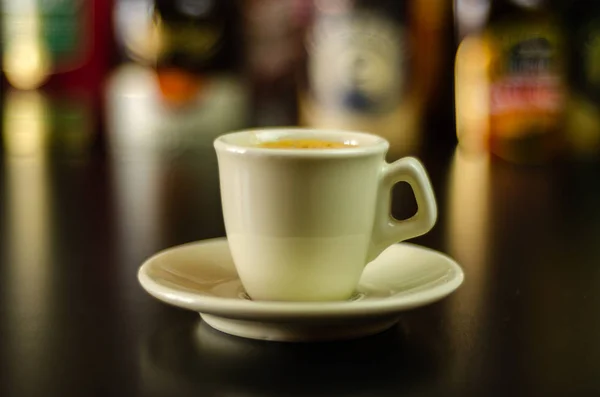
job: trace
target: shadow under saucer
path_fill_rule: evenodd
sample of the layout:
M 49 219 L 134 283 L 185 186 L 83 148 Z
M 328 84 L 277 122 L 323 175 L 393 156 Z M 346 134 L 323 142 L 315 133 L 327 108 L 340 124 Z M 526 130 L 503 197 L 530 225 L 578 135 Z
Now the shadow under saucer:
M 379 334 L 355 340 L 320 343 L 289 343 L 269 342 L 242 338 L 228 335 L 214 329 L 202 321 L 193 323 L 163 324 L 145 340 L 140 350 L 141 372 L 144 390 L 175 395 L 192 395 L 216 393 L 223 395 L 269 396 L 292 395 L 355 396 L 393 395 L 424 386 L 437 370 L 427 346 L 406 330 L 403 322 Z

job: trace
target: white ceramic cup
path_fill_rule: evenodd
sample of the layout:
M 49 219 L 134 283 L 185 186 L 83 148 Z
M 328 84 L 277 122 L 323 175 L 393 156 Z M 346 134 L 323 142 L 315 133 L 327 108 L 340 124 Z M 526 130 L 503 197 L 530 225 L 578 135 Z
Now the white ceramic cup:
M 384 159 L 389 146 L 387 141 L 375 135 L 357 132 L 295 128 L 273 128 L 241 131 L 219 136 L 214 143 L 218 159 L 222 205 L 227 236 L 234 263 L 246 292 L 253 300 L 298 301 L 323 301 L 348 299 L 352 296 L 365 266 L 392 244 L 427 233 L 434 226 L 437 216 L 437 208 L 432 188 L 425 170 L 418 160 L 408 157 L 389 164 Z M 417 213 L 409 219 L 400 221 L 391 216 L 390 200 L 392 187 L 403 180 L 412 186 L 418 207 Z M 280 149 L 257 147 L 262 142 L 281 139 L 315 139 L 353 143 L 355 147 L 327 149 Z

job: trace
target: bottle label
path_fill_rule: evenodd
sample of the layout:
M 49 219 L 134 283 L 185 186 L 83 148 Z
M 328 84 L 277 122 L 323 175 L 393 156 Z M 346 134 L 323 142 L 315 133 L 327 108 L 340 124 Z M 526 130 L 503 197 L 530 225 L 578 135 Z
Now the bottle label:
M 308 78 L 311 94 L 319 106 L 353 113 L 366 114 L 386 112 L 396 107 L 400 100 L 405 84 L 405 64 L 404 31 L 398 24 L 375 12 L 353 10 L 346 14 L 318 17 L 308 41 Z
M 554 127 L 564 106 L 563 76 L 561 70 L 562 55 L 558 35 L 553 29 L 531 25 L 521 27 L 513 26 L 493 32 L 491 39 L 493 56 L 490 71 L 490 115 L 492 119 L 492 126 L 497 135 L 511 136 L 545 132 Z
M 512 77 L 497 80 L 491 87 L 491 115 L 497 115 L 512 112 L 517 112 L 521 111 L 528 112 L 555 112 L 561 109 L 563 101 L 560 84 L 557 78 L 550 77 L 546 79 L 520 79 Z

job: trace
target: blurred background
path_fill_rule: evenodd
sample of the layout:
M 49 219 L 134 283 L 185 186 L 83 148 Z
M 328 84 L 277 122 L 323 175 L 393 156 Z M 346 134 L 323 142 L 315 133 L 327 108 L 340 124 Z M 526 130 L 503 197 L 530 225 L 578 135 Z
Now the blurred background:
M 467 154 L 484 154 L 516 164 L 546 164 L 557 160 L 596 159 L 600 145 L 600 15 L 600 5 L 586 1 L 514 0 L 224 0 L 2 0 L 1 27 L 2 59 L 2 151 L 9 156 L 86 156 L 95 151 L 130 152 L 182 149 L 209 144 L 216 135 L 233 129 L 260 126 L 294 125 L 362 130 L 382 135 L 392 143 L 391 157 L 457 146 Z
M 377 133 L 392 141 L 393 156 L 416 152 L 429 136 L 423 131 L 438 131 L 430 136 L 435 144 L 455 144 L 454 123 L 453 65 L 456 42 L 453 4 L 446 0 L 387 1 L 299 0 L 2 0 L 1 27 L 2 59 L 2 152 L 9 156 L 53 156 L 82 159 L 97 151 L 134 155 L 159 151 L 186 150 L 209 145 L 218 134 L 242 127 L 292 125 L 359 129 Z M 457 24 L 466 24 L 457 15 Z
M 512 0 L 211 0 L 2 0 L 1 22 L 2 66 L 2 151 L 9 156 L 39 156 L 84 157 L 95 151 L 130 153 L 191 148 L 209 144 L 216 135 L 233 129 L 260 126 L 295 125 L 363 130 L 382 135 L 392 143 L 391 157 L 457 146 L 467 154 L 488 155 L 516 164 L 545 164 L 558 160 L 596 160 L 600 144 L 600 6 L 588 1 Z

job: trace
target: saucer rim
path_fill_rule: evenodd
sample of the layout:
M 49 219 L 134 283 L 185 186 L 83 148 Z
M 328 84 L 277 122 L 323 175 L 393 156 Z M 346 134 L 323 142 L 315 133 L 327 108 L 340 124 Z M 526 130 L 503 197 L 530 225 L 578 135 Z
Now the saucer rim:
M 148 270 L 159 258 L 186 247 L 194 245 L 206 245 L 219 244 L 228 245 L 227 237 L 218 237 L 194 241 L 170 247 L 159 251 L 145 260 L 138 270 L 137 275 L 138 280 L 144 290 L 152 296 L 165 303 L 182 308 L 206 314 L 235 319 L 255 320 L 260 319 L 285 319 L 302 317 L 336 319 L 345 319 L 359 317 L 381 317 L 433 303 L 442 299 L 449 295 L 462 285 L 464 281 L 464 272 L 460 265 L 448 255 L 433 249 L 409 242 L 402 242 L 392 245 L 387 249 L 398 249 L 402 247 L 409 247 L 416 250 L 423 251 L 442 259 L 447 263 L 448 268 L 452 269 L 454 276 L 444 284 L 403 296 L 393 296 L 370 300 L 312 302 L 254 301 L 237 298 L 231 298 L 201 295 L 197 293 L 175 290 L 156 281 L 148 275 Z

